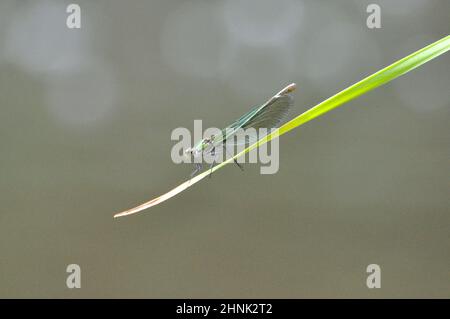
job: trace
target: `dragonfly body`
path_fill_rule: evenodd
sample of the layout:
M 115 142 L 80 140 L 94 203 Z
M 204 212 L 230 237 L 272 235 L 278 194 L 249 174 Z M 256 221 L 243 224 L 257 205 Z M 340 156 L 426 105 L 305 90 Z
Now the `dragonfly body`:
M 230 125 L 223 129 L 220 134 L 210 136 L 201 140 L 195 144 L 192 148 L 188 148 L 185 152 L 187 156 L 199 157 L 205 154 L 213 154 L 219 147 L 223 147 L 228 140 L 234 136 L 238 130 L 252 128 L 256 129 L 265 128 L 269 129 L 278 127 L 287 114 L 293 103 L 293 97 L 289 94 L 296 89 L 296 84 L 292 83 L 283 89 L 262 105 L 255 107 L 241 117 Z M 195 169 L 191 175 L 192 176 L 202 169 L 201 163 L 195 163 Z M 235 161 L 235 162 L 242 170 L 242 167 Z

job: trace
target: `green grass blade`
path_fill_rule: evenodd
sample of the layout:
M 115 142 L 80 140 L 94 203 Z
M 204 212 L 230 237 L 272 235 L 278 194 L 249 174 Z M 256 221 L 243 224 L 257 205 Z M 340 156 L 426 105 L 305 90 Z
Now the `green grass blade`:
M 391 81 L 396 78 L 401 76 L 425 63 L 450 50 L 450 35 L 449 35 L 425 47 L 373 74 L 345 89 L 296 117 L 282 126 L 277 130 L 261 139 L 241 152 L 235 155 L 234 158 L 238 158 L 253 149 L 309 121 L 336 108 L 353 99 Z M 214 167 L 214 171 L 233 161 L 232 158 Z
M 337 107 L 351 100 L 376 88 L 387 83 L 400 76 L 405 74 L 410 71 L 444 53 L 450 49 L 450 35 L 419 50 L 408 56 L 371 75 L 336 94 L 300 115 L 284 125 L 280 129 L 280 135 L 285 133 L 296 127 L 332 110 Z
M 338 107 L 351 100 L 399 77 L 446 52 L 450 49 L 450 35 L 449 35 L 425 47 L 373 74 L 334 95 L 286 123 L 277 130 L 269 134 L 247 148 L 233 157 L 213 167 L 212 172 L 216 171 L 225 165 L 233 162 L 233 160 L 243 155 L 253 149 L 309 121 Z M 210 174 L 209 169 L 201 174 L 197 175 L 191 180 L 185 182 L 168 192 L 137 207 L 128 210 L 115 215 L 114 217 L 124 216 L 136 213 L 148 208 L 156 205 L 172 197 L 188 188 Z

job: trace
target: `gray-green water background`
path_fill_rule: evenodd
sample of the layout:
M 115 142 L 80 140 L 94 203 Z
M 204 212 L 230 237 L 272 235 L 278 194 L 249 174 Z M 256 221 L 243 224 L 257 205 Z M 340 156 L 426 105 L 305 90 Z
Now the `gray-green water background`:
M 246 165 L 244 172 L 231 165 L 171 200 L 140 215 L 114 220 L 111 215 L 164 192 L 186 179 L 193 167 L 171 163 L 171 131 L 177 127 L 193 127 L 193 119 L 203 119 L 205 126 L 224 126 L 292 81 L 298 83 L 293 117 L 356 81 L 449 33 L 450 1 L 443 1 L 213 1 L 0 1 L 0 297 L 256 297 L 450 297 L 450 200 L 449 193 L 450 127 L 450 54 L 442 56 L 409 74 L 281 137 L 280 171 L 274 175 L 260 175 L 258 165 Z M 78 30 L 66 29 L 66 6 L 73 2 L 81 5 L 82 28 Z M 382 269 L 382 289 L 369 290 L 366 286 L 366 266 L 376 262 Z M 373 30 L 366 28 L 366 6 L 372 2 L 381 5 L 382 28 Z M 82 289 L 66 288 L 66 265 L 74 263 L 81 265 Z

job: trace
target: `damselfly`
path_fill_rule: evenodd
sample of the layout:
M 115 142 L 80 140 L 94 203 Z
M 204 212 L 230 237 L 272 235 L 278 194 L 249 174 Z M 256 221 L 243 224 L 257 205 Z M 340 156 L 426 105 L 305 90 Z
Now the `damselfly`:
M 210 154 L 214 155 L 220 149 L 226 148 L 225 143 L 233 138 L 238 130 L 252 128 L 256 131 L 262 128 L 270 129 L 279 127 L 279 126 L 285 118 L 289 110 L 293 104 L 293 98 L 290 93 L 296 89 L 296 84 L 292 83 L 287 86 L 262 105 L 255 107 L 230 125 L 223 129 L 220 134 L 213 135 L 203 139 L 196 143 L 192 148 L 188 148 L 185 152 L 187 156 L 199 157 L 205 154 Z M 193 176 L 202 169 L 202 163 L 194 163 L 195 168 L 191 175 Z M 242 167 L 234 158 L 234 162 L 242 169 Z M 214 160 L 211 165 L 212 168 Z

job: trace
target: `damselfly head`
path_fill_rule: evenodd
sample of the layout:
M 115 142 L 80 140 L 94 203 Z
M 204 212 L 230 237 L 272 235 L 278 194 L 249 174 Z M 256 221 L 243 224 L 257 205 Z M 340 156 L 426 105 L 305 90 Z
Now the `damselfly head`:
M 194 148 L 187 148 L 184 153 L 186 157 L 189 157 L 194 156 L 194 157 L 198 156 L 199 152 L 198 149 Z

